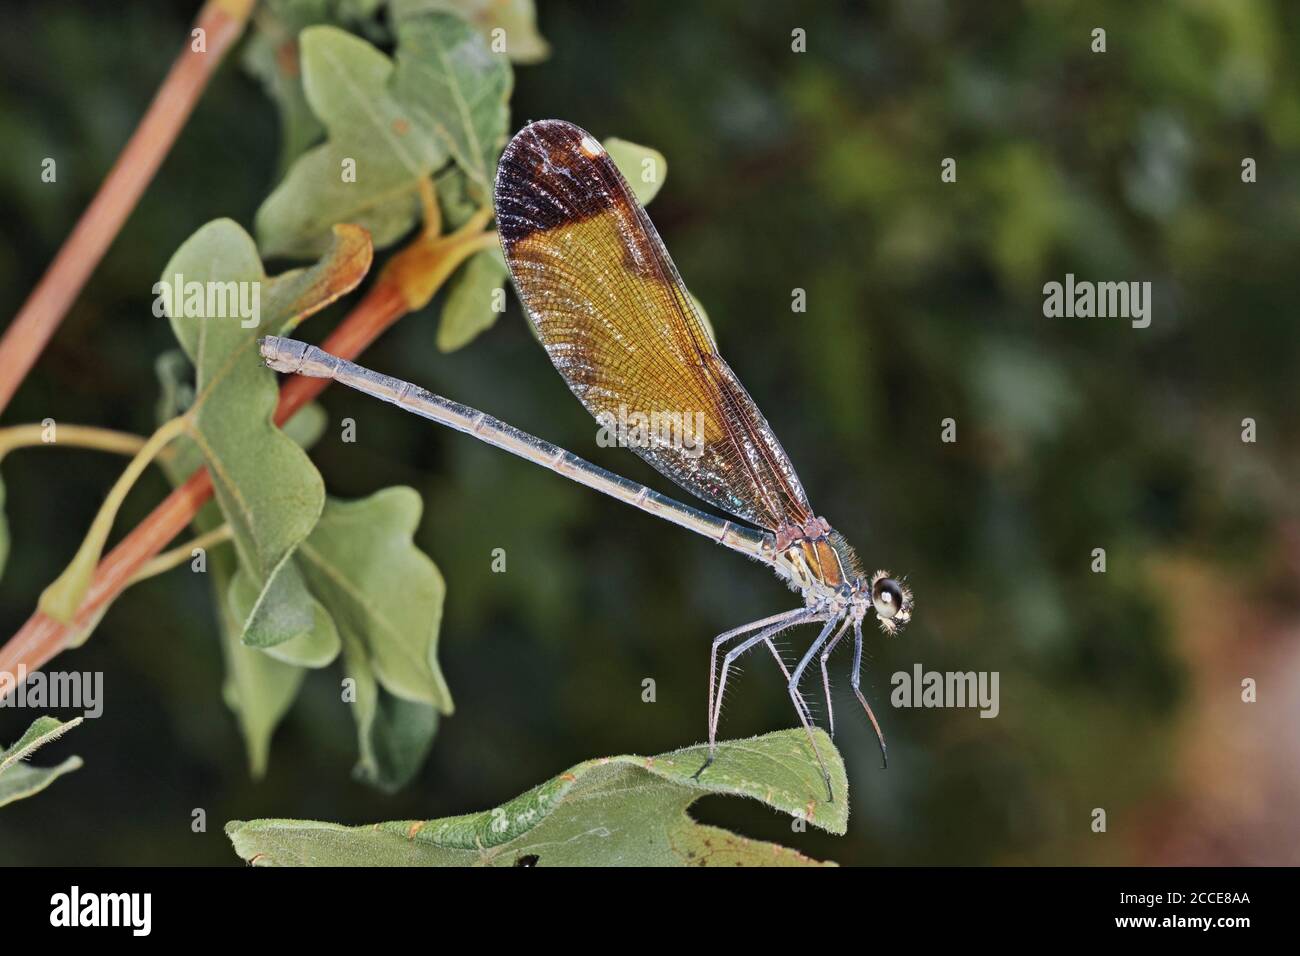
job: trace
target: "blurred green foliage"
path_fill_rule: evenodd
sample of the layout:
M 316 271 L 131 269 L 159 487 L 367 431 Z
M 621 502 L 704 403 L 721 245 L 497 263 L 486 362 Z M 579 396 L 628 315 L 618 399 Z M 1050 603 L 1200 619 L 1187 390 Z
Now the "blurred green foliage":
M 516 71 L 514 123 L 554 116 L 659 149 L 673 168 L 652 213 L 686 281 L 710 313 L 721 347 L 789 450 L 813 502 L 874 566 L 906 574 L 917 596 L 916 622 L 898 639 L 871 638 L 864 685 L 891 741 L 890 770 L 880 772 L 873 738 L 840 676 L 837 743 L 847 762 L 854 805 L 847 837 L 795 832 L 767 809 L 706 800 L 695 809 L 703 820 L 842 863 L 1126 862 L 1139 854 L 1138 808 L 1177 787 L 1170 749 L 1188 705 L 1187 654 L 1151 565 L 1170 554 L 1214 563 L 1227 591 L 1249 594 L 1273 571 L 1275 528 L 1294 517 L 1300 324 L 1294 322 L 1294 264 L 1300 254 L 1300 7 L 1278 0 L 1205 0 L 1196 4 L 899 2 L 802 6 L 744 0 L 676 6 L 552 2 L 538 14 L 552 57 Z M 763 569 L 532 466 L 334 388 L 321 399 L 333 423 L 312 453 L 334 494 L 358 498 L 395 483 L 415 486 L 426 504 L 415 542 L 438 562 L 448 585 L 440 654 L 456 704 L 416 782 L 388 797 L 350 780 L 354 734 L 332 678 L 314 674 L 275 739 L 267 779 L 250 782 L 235 721 L 222 706 L 220 642 L 203 581 L 179 572 L 127 592 L 89 643 L 57 666 L 105 671 L 106 714 L 78 730 L 84 770 L 0 816 L 0 859 L 20 863 L 231 862 L 219 825 L 192 834 L 190 810 L 205 807 L 209 821 L 291 816 L 349 823 L 438 817 L 491 807 L 596 754 L 666 752 L 704 737 L 708 640 L 729 627 L 791 606 L 791 596 Z M 11 4 L 1 42 L 0 314 L 13 315 L 87 202 L 167 68 L 194 8 L 181 4 Z M 154 183 L 7 413 L 8 424 L 45 418 L 149 432 L 157 396 L 151 368 L 171 334 L 151 313 L 149 289 L 172 251 L 202 222 L 228 215 L 246 226 L 281 174 L 276 109 L 233 61 L 222 69 Z M 631 454 L 594 447 L 594 427 L 536 345 L 517 308 L 461 352 L 438 352 L 436 300 L 369 350 L 365 364 L 424 384 L 661 489 L 665 484 Z M 0 589 L 0 631 L 11 634 L 70 555 L 121 464 L 86 452 L 41 448 L 5 460 L 13 552 Z M 921 661 L 927 669 L 1000 671 L 1002 714 L 889 708 L 889 675 Z M 1153 324 L 1042 317 L 1042 285 L 1071 273 L 1094 280 L 1151 280 L 1155 293 Z M 772 664 L 755 660 L 723 714 L 723 736 L 737 737 L 794 723 Z M 121 520 L 137 521 L 167 489 L 157 474 L 132 493 Z M 31 715 L 0 712 L 0 740 L 16 738 Z M 58 186 L 38 182 L 43 156 L 59 158 Z M 1105 839 L 1087 829 L 1095 806 L 1111 815 Z M 1260 443 L 1241 444 L 1240 420 L 1258 420 Z M 336 422 L 356 418 L 358 443 L 342 443 Z M 1093 27 L 1108 29 L 1107 53 L 1089 51 Z M 1107 574 L 1089 572 L 1094 547 L 1107 549 Z M 957 158 L 957 182 L 940 182 L 942 158 Z M 793 28 L 807 30 L 808 53 L 791 53 Z M 958 442 L 940 442 L 942 419 L 957 420 Z M 506 549 L 507 573 L 491 572 L 491 549 Z M 1245 156 L 1258 162 L 1258 183 L 1241 182 Z M 807 290 L 807 313 L 791 312 L 792 289 Z M 657 703 L 641 702 L 643 678 L 656 679 Z

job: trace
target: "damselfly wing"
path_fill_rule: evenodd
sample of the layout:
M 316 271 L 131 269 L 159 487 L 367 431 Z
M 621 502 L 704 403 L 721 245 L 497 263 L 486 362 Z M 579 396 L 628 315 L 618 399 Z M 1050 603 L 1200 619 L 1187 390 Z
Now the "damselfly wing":
M 512 140 L 501 159 L 496 180 L 496 223 L 516 287 L 550 358 L 575 395 L 595 417 L 618 416 L 621 407 L 648 415 L 704 414 L 703 454 L 677 443 L 636 444 L 633 449 L 659 471 L 706 502 L 772 532 L 786 525 L 804 526 L 813 516 L 806 494 L 786 454 L 763 415 L 716 348 L 654 226 L 609 155 L 594 138 L 569 122 L 534 122 Z

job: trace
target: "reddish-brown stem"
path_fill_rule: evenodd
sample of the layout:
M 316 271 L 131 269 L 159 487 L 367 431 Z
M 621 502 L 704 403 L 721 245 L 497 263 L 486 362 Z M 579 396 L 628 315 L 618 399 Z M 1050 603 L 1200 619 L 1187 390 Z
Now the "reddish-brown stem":
M 214 489 L 206 469 L 200 469 L 166 498 L 99 563 L 86 596 L 71 625 L 64 625 L 37 611 L 0 650 L 0 673 L 18 674 L 20 666 L 31 674 L 64 649 L 70 636 L 91 625 L 106 606 L 122 592 L 136 572 L 188 526 Z M 397 285 L 382 277 L 322 344 L 325 349 L 344 358 L 355 358 L 384 331 L 411 309 L 407 298 Z M 281 425 L 323 390 L 330 380 L 293 377 L 284 382 L 274 418 Z
M 192 32 L 136 129 L 88 207 L 0 341 L 0 412 L 5 408 L 138 201 L 169 150 L 221 60 L 242 32 L 255 0 L 207 0 L 195 21 L 195 29 L 203 29 L 205 52 L 195 52 Z

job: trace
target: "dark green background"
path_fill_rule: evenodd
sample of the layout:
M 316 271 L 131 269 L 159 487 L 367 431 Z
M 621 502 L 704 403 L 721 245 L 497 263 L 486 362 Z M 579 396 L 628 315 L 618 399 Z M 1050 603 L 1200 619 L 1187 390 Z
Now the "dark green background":
M 906 573 L 918 597 L 915 623 L 895 641 L 871 633 L 865 685 L 891 741 L 891 769 L 881 773 L 872 734 L 847 691 L 848 654 L 837 660 L 838 742 L 849 768 L 853 809 L 847 838 L 798 832 L 765 808 L 712 797 L 696 807 L 701 818 L 846 863 L 1300 862 L 1295 694 L 1300 681 L 1300 537 L 1294 509 L 1300 240 L 1300 7 L 1287 2 L 802 4 L 732 3 L 542 3 L 540 23 L 554 56 L 517 72 L 512 121 L 555 117 L 660 148 L 670 171 L 651 212 L 688 284 L 708 309 L 724 352 L 783 440 L 814 503 L 874 567 Z M 267 779 L 250 781 L 234 720 L 223 704 L 216 625 L 205 582 L 180 570 L 127 592 L 86 647 L 55 666 L 105 672 L 106 711 L 37 758 L 82 754 L 87 765 L 37 797 L 0 810 L 0 863 L 235 863 L 222 822 L 280 815 L 350 822 L 433 817 L 488 808 L 590 756 L 668 751 L 704 736 L 708 640 L 722 630 L 791 606 L 792 596 L 761 567 L 532 466 L 359 396 L 332 388 L 322 399 L 333 423 L 313 454 L 333 494 L 355 498 L 400 482 L 420 491 L 427 511 L 417 539 L 449 582 L 440 656 L 457 703 L 417 781 L 391 798 L 352 782 L 353 724 L 337 697 L 337 669 L 313 675 L 274 742 Z M 12 317 L 89 200 L 169 65 L 198 4 L 9 4 L 0 46 L 0 318 Z M 174 344 L 166 323 L 151 316 L 149 289 L 174 249 L 204 221 L 227 215 L 247 226 L 276 179 L 277 115 L 233 57 L 220 72 L 143 200 L 5 415 L 5 425 L 54 418 L 145 432 L 154 427 L 154 358 Z M 595 426 L 552 369 L 513 302 L 507 316 L 465 350 L 444 356 L 434 348 L 438 303 L 403 322 L 365 355 L 365 364 L 421 383 L 671 493 L 632 453 L 595 448 Z M 73 552 L 122 462 L 93 452 L 45 448 L 18 452 L 3 463 L 14 549 L 0 589 L 0 632 L 11 635 Z M 1001 672 L 1001 715 L 891 709 L 889 675 L 921 661 L 928 668 Z M 1082 279 L 1153 282 L 1153 323 L 1043 317 L 1041 288 L 1069 271 Z M 724 711 L 723 735 L 741 736 L 794 724 L 772 662 L 753 658 Z M 155 472 L 132 493 L 119 527 L 135 524 L 167 490 Z M 12 741 L 34 715 L 0 709 L 0 740 Z M 319 339 L 344 311 L 337 307 L 303 329 Z M 1260 703 L 1239 703 L 1242 677 L 1260 681 Z M 58 159 L 58 184 L 38 181 L 42 157 Z M 1108 53 L 1089 52 L 1092 27 L 1108 29 Z M 341 417 L 356 418 L 358 443 L 339 441 Z M 940 183 L 940 160 L 957 158 L 958 182 Z M 1257 159 L 1259 182 L 1241 183 L 1242 157 Z M 1108 833 L 1090 832 L 1092 808 L 1108 810 Z M 506 548 L 508 573 L 491 574 L 490 551 Z M 1107 548 L 1107 574 L 1089 572 L 1094 547 Z M 1259 443 L 1240 442 L 1245 416 L 1258 420 Z M 939 442 L 944 417 L 957 419 L 958 443 Z M 790 52 L 792 28 L 807 30 L 808 53 Z M 657 680 L 658 703 L 640 702 L 643 678 Z M 190 832 L 192 809 L 206 809 L 208 833 Z M 791 314 L 794 287 L 807 289 L 808 312 Z

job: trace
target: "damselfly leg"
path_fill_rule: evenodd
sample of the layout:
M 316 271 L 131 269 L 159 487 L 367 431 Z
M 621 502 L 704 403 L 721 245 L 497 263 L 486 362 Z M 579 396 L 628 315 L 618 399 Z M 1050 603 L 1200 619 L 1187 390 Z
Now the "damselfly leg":
M 713 700 L 709 720 L 709 756 L 704 767 L 711 763 L 716 749 L 716 738 L 727 677 L 732 664 L 737 659 L 759 643 L 770 642 L 771 638 L 785 629 L 802 623 L 824 620 L 824 617 L 809 609 L 801 609 L 788 617 L 782 615 L 782 619 L 742 642 L 725 655 Z M 807 721 L 803 708 L 798 707 L 800 717 L 807 727 Z
M 802 608 L 770 617 L 726 632 L 714 640 L 711 655 L 710 677 L 709 750 L 705 761 L 693 776 L 697 779 L 713 763 L 716 753 L 716 743 L 722 700 L 729 671 L 734 661 L 760 643 L 767 645 L 776 660 L 788 685 L 790 673 L 772 640 L 775 635 L 795 625 L 825 620 L 825 616 L 810 608 Z M 790 694 L 797 714 L 808 736 L 811 747 L 820 767 L 827 786 L 829 799 L 833 799 L 828 770 L 813 737 L 811 715 L 806 702 L 797 689 Z M 747 633 L 753 634 L 726 654 L 720 676 L 715 683 L 717 654 L 723 644 Z M 762 627 L 756 635 L 752 632 Z
M 851 678 L 851 685 L 854 692 L 864 709 L 877 735 L 882 757 L 882 769 L 887 768 L 887 749 L 886 742 L 877 720 L 870 706 L 860 688 L 861 661 L 863 648 L 863 636 L 860 622 L 854 622 L 854 636 L 855 642 L 853 666 Z
M 798 687 L 803 672 L 812 658 L 826 641 L 839 620 L 833 617 L 825 621 L 825 625 L 788 680 L 787 687 L 808 737 L 822 772 L 828 795 L 828 800 L 833 801 L 834 796 L 829 773 L 825 763 L 820 754 L 812 731 L 813 723 L 810 715 L 800 708 L 802 700 Z M 825 619 L 819 616 L 816 620 Z M 725 668 L 722 677 L 725 679 Z
M 820 658 L 820 664 L 823 681 L 824 693 L 827 709 L 829 732 L 833 739 L 834 733 L 833 706 L 827 666 L 828 660 L 835 648 L 847 631 L 851 621 L 846 615 L 844 622 L 824 650 Z M 787 680 L 791 679 L 787 674 Z
M 710 729 L 710 753 L 706 766 L 713 761 L 713 744 L 714 710 L 717 658 L 722 645 L 741 636 L 763 628 L 783 623 L 793 623 L 810 615 L 811 611 L 806 608 L 798 608 L 784 612 L 743 625 L 718 635 L 712 643 L 710 658 L 708 704 L 708 725 Z M 783 660 L 780 665 L 785 669 Z
M 812 733 L 813 723 L 807 705 L 797 687 L 789 681 L 790 675 L 771 641 L 773 636 L 788 628 L 798 624 L 825 621 L 827 616 L 812 609 L 802 609 L 787 615 L 780 615 L 775 623 L 743 641 L 725 655 L 711 709 L 709 728 L 709 753 L 705 762 L 694 776 L 698 778 L 713 761 L 716 750 L 716 739 L 722 701 L 729 672 L 732 664 L 741 656 L 760 643 L 766 643 L 780 663 L 783 674 L 787 677 L 787 687 L 797 714 L 806 733 L 812 750 L 821 770 L 827 788 L 828 800 L 834 799 L 829 772 Z M 817 647 L 824 642 L 833 624 L 829 622 L 816 643 Z

